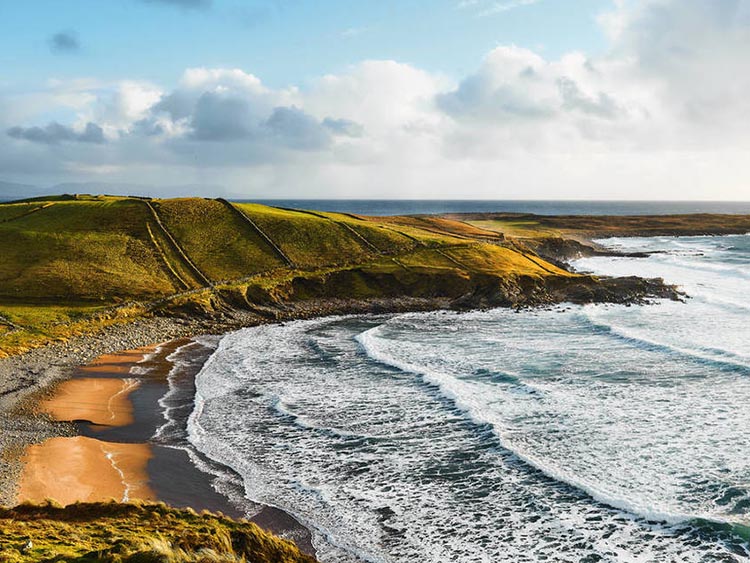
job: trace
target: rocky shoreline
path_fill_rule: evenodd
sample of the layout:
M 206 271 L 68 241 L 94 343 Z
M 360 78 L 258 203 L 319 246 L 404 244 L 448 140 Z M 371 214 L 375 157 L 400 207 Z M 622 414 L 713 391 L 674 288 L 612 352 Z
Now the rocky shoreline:
M 326 295 L 324 290 L 317 298 L 272 304 L 247 309 L 225 304 L 212 311 L 172 311 L 171 316 L 155 316 L 108 327 L 90 335 L 78 336 L 0 360 L 0 422 L 4 430 L 0 437 L 0 505 L 13 505 L 16 479 L 21 468 L 19 457 L 26 446 L 54 436 L 73 434 L 72 425 L 52 421 L 34 412 L 34 400 L 56 382 L 71 377 L 74 369 L 101 355 L 180 338 L 206 334 L 222 334 L 247 326 L 340 314 L 395 313 L 446 309 L 459 310 L 505 307 L 520 308 L 551 305 L 564 302 L 581 304 L 595 302 L 626 303 L 643 303 L 654 298 L 680 299 L 682 295 L 675 287 L 667 285 L 661 280 L 647 280 L 635 277 L 625 278 L 608 278 L 551 276 L 544 279 L 521 277 L 503 281 L 488 274 L 472 280 L 472 290 L 458 297 L 387 297 L 363 299 L 340 299 Z
M 0 435 L 0 505 L 9 506 L 14 504 L 17 478 L 21 468 L 20 458 L 26 446 L 52 437 L 75 435 L 75 430 L 71 424 L 57 422 L 35 412 L 35 403 L 57 382 L 70 378 L 75 369 L 101 355 L 140 347 L 155 343 L 205 334 L 222 334 L 245 327 L 271 322 L 268 318 L 241 309 L 229 309 L 210 316 L 184 317 L 156 317 L 140 319 L 130 323 L 111 326 L 93 334 L 74 337 L 64 342 L 56 342 L 20 355 L 0 359 L 0 421 L 3 431 Z M 279 316 L 279 321 L 333 314 L 358 313 L 402 312 L 442 308 L 447 304 L 442 300 L 403 299 L 384 302 L 337 302 L 310 304 L 303 308 L 295 306 Z

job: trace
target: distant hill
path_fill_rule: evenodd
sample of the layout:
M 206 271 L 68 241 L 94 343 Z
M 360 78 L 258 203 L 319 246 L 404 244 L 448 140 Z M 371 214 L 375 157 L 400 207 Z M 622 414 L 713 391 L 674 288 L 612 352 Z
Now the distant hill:
M 0 201 L 8 201 L 31 197 L 35 197 L 51 193 L 58 193 L 53 191 L 48 191 L 37 186 L 10 182 L 0 181 Z
M 157 186 L 142 184 L 106 182 L 74 182 L 60 183 L 50 187 L 42 187 L 28 184 L 0 181 L 0 201 L 11 201 L 58 194 L 81 194 L 96 193 L 127 196 L 172 197 L 188 196 L 209 193 L 215 196 L 221 196 L 226 195 L 226 189 L 220 185 L 194 184 L 167 186 Z

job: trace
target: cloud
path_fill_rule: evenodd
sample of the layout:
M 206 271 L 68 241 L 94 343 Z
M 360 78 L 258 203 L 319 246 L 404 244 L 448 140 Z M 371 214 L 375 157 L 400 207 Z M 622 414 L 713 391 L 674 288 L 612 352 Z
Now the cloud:
M 455 90 L 437 96 L 437 103 L 442 110 L 458 119 L 471 119 L 501 121 L 513 119 L 542 118 L 552 116 L 558 108 L 554 91 L 540 73 L 549 74 L 549 64 L 536 54 L 529 50 L 512 46 L 495 48 L 488 56 L 479 71 L 465 78 Z
M 275 138 L 287 147 L 300 150 L 320 150 L 329 145 L 331 139 L 329 130 L 315 118 L 296 107 L 276 107 L 264 124 Z
M 685 0 L 681 2 L 662 0 L 619 2 L 617 9 L 602 18 L 615 40 L 613 55 L 622 58 L 628 57 L 635 61 L 634 77 L 642 84 L 661 89 L 661 94 L 671 107 L 671 112 L 681 119 L 732 128 L 737 124 L 736 117 L 747 117 L 750 111 L 750 99 L 746 94 L 750 86 L 750 75 L 747 71 L 747 53 L 750 46 L 750 2 L 746 0 Z
M 462 0 L 459 4 L 459 8 L 469 8 L 477 10 L 477 16 L 484 17 L 494 15 L 529 6 L 539 3 L 542 0 L 507 0 L 503 1 L 491 0 Z
M 611 96 L 603 92 L 599 92 L 595 97 L 591 97 L 584 94 L 574 80 L 566 77 L 562 77 L 557 80 L 557 84 L 562 98 L 562 109 L 569 111 L 580 111 L 587 114 L 607 119 L 613 119 L 617 117 L 620 112 L 618 105 Z
M 361 137 L 364 133 L 364 127 L 360 124 L 348 119 L 327 117 L 323 120 L 322 125 L 327 128 L 333 133 L 337 135 L 343 135 L 351 137 Z
M 204 9 L 209 8 L 212 4 L 212 0 L 137 0 L 141 2 L 152 4 L 160 4 L 172 6 L 184 9 Z
M 192 130 L 192 137 L 199 140 L 218 141 L 236 140 L 250 136 L 253 128 L 253 119 L 249 103 L 244 98 L 213 92 L 206 92 L 201 95 L 196 104 L 190 122 Z
M 102 128 L 94 123 L 89 122 L 82 131 L 78 132 L 71 128 L 60 124 L 56 122 L 52 122 L 44 127 L 35 126 L 26 128 L 18 126 L 8 129 L 7 133 L 10 137 L 43 144 L 54 145 L 64 142 L 69 142 L 92 143 L 101 144 L 106 142 Z
M 70 53 L 79 51 L 81 46 L 77 36 L 74 32 L 58 32 L 49 39 L 49 45 L 51 50 L 55 53 Z
M 309 81 L 302 87 L 273 88 L 246 70 L 231 68 L 188 68 L 177 84 L 167 88 L 133 79 L 108 83 L 86 80 L 56 82 L 27 95 L 0 94 L 1 128 L 19 124 L 45 124 L 53 114 L 57 122 L 33 127 L 12 127 L 0 139 L 0 163 L 31 184 L 37 167 L 64 176 L 54 180 L 85 180 L 85 174 L 106 175 L 108 180 L 149 184 L 220 183 L 232 187 L 239 196 L 554 198 L 663 198 L 746 199 L 750 176 L 746 158 L 750 151 L 750 77 L 746 71 L 746 53 L 750 51 L 750 0 L 622 0 L 598 19 L 611 42 L 607 51 L 592 57 L 576 51 L 553 59 L 521 46 L 501 45 L 489 51 L 473 70 L 456 80 L 397 61 L 367 60 Z

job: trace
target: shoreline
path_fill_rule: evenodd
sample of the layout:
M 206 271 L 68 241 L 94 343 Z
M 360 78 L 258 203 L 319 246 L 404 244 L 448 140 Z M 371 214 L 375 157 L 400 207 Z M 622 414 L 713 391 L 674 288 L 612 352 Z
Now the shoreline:
M 517 280 L 518 287 L 485 287 L 488 280 L 478 282 L 472 291 L 459 298 L 444 297 L 414 297 L 400 296 L 354 299 L 320 296 L 302 301 L 292 301 L 261 306 L 247 302 L 234 304 L 230 296 L 224 296 L 214 310 L 174 310 L 171 316 L 151 316 L 130 322 L 108 326 L 95 332 L 48 344 L 21 354 L 0 359 L 0 422 L 7 430 L 0 437 L 0 506 L 13 504 L 22 468 L 20 456 L 26 447 L 56 436 L 76 436 L 76 425 L 52 420 L 49 416 L 39 415 L 36 406 L 48 394 L 53 384 L 80 375 L 83 366 L 99 356 L 181 338 L 213 334 L 223 334 L 246 327 L 342 314 L 381 314 L 444 310 L 462 311 L 497 307 L 526 308 L 551 305 L 562 301 L 579 302 L 646 302 L 649 298 L 663 296 L 674 298 L 680 294 L 659 280 L 643 280 L 639 278 L 615 278 L 599 282 L 588 276 L 579 278 L 561 279 L 538 283 L 532 280 Z M 264 517 L 273 522 L 278 519 L 274 509 L 268 508 Z
M 235 308 L 223 310 L 212 315 L 178 316 L 156 316 L 137 319 L 131 322 L 105 327 L 96 332 L 72 337 L 64 341 L 53 342 L 17 355 L 0 358 L 0 421 L 3 431 L 0 435 L 0 505 L 12 506 L 21 466 L 18 458 L 25 447 L 55 436 L 75 436 L 75 425 L 52 420 L 49 416 L 39 414 L 36 404 L 48 396 L 55 383 L 73 378 L 79 369 L 100 356 L 124 350 L 131 350 L 161 342 L 204 335 L 222 335 L 242 328 L 294 320 L 340 314 L 397 313 L 448 309 L 451 301 L 442 297 L 432 299 L 403 297 L 364 300 L 330 299 L 293 304 L 264 316 L 248 310 Z
M 216 512 L 235 518 L 245 518 L 280 537 L 295 541 L 302 551 L 314 555 L 311 533 L 289 514 L 275 508 L 251 502 L 240 502 L 238 497 L 245 494 L 237 482 L 232 494 L 216 490 L 217 475 L 196 465 L 194 456 L 202 456 L 198 451 L 190 453 L 176 441 L 162 440 L 157 435 L 164 422 L 164 406 L 161 401 L 172 391 L 172 385 L 168 378 L 176 367 L 178 377 L 191 381 L 214 348 L 204 349 L 192 367 L 178 366 L 169 359 L 173 355 L 194 345 L 196 341 L 188 338 L 179 338 L 167 342 L 113 354 L 105 354 L 88 364 L 75 368 L 72 377 L 54 384 L 45 397 L 39 398 L 35 407 L 41 414 L 61 423 L 74 424 L 76 435 L 54 436 L 26 446 L 18 461 L 20 465 L 15 504 L 26 502 L 40 503 L 50 498 L 66 506 L 75 502 L 99 502 L 113 499 L 119 502 L 138 501 L 164 502 L 173 507 Z M 203 459 L 206 468 L 217 464 Z M 231 469 L 221 467 L 221 473 L 232 473 Z
M 32 385 L 19 390 L 18 394 L 9 398 L 5 396 L 0 396 L 0 404 L 7 400 L 19 417 L 28 417 L 30 421 L 38 422 L 42 433 L 45 429 L 50 432 L 66 432 L 65 428 L 69 428 L 70 424 L 63 419 L 67 418 L 61 415 L 62 421 L 53 422 L 47 418 L 36 415 L 31 412 L 31 405 L 35 403 L 38 405 L 46 404 L 53 400 L 50 396 L 50 386 L 44 387 Z M 225 315 L 224 319 L 220 321 L 216 320 L 196 319 L 190 320 L 157 318 L 148 320 L 154 322 L 155 324 L 164 323 L 171 326 L 176 330 L 183 329 L 187 331 L 194 331 L 200 326 L 209 326 L 224 333 L 243 326 L 251 326 L 259 323 L 249 317 L 250 321 L 248 324 L 237 324 L 230 328 L 228 324 L 238 323 L 239 315 L 244 312 L 236 311 L 237 317 L 232 317 L 236 313 L 232 311 L 231 315 Z M 85 366 L 75 365 L 69 363 L 64 365 L 66 376 L 70 378 L 64 382 L 71 384 L 76 381 L 82 381 L 89 377 L 91 380 L 107 378 L 97 374 L 95 369 L 90 369 L 92 365 Z M 78 338 L 75 344 L 80 347 L 71 351 L 70 356 L 74 356 L 79 353 L 92 354 L 91 348 L 87 348 L 84 344 L 94 342 L 100 343 L 108 338 L 116 338 L 107 331 L 107 334 L 82 337 Z M 132 355 L 127 361 L 111 361 L 110 376 L 125 377 L 130 373 L 129 367 L 126 371 L 125 367 L 130 362 L 137 361 L 138 356 L 127 351 L 114 358 Z M 112 426 L 112 432 L 119 425 L 111 424 L 113 425 L 102 424 L 101 420 L 97 422 L 93 416 L 81 416 L 79 417 L 66 417 L 69 419 L 78 421 L 75 426 L 78 426 L 79 433 L 82 427 L 88 427 L 92 432 L 96 431 L 95 426 Z M 129 400 L 134 395 L 143 390 L 141 385 L 126 389 L 120 382 L 119 387 L 112 385 L 109 390 L 103 394 L 109 393 L 107 401 L 121 394 L 126 394 Z M 269 507 L 266 512 L 265 516 L 269 517 L 272 523 L 270 525 L 262 524 L 262 527 L 278 534 L 279 532 L 272 527 L 277 524 L 285 517 L 292 518 L 284 513 L 274 514 L 274 509 Z M 119 326 L 115 328 L 128 332 L 133 329 L 133 324 Z M 122 409 L 118 408 L 114 408 L 114 416 L 125 416 Z M 60 369 L 63 364 L 59 363 L 50 365 L 50 370 Z M 126 417 L 119 426 L 127 426 L 131 424 Z M 139 338 L 144 336 L 145 332 L 135 336 L 127 334 L 125 336 Z M 116 340 L 104 342 L 105 345 L 116 345 Z M 190 463 L 190 459 L 186 461 L 182 460 L 177 463 Z M 148 321 L 139 322 L 144 326 L 148 325 Z M 199 331 L 192 334 L 202 334 L 204 331 Z M 168 461 L 164 457 L 164 463 L 174 463 Z M 62 384 L 56 389 L 65 388 Z M 154 458 L 147 458 L 147 463 Z M 269 319 L 264 322 L 275 322 Z M 34 353 L 33 352 L 23 356 L 22 358 Z M 163 499 L 163 497 L 156 496 L 157 499 Z M 150 327 L 144 331 L 150 330 L 154 327 Z M 158 338 L 152 341 L 162 340 Z M 113 416 L 112 411 L 108 415 Z M 78 440 L 82 443 L 86 440 Z M 117 334 L 117 330 L 112 332 Z M 255 521 L 260 523 L 260 519 Z M 37 436 L 36 439 L 42 439 Z M 69 342 L 66 346 L 70 346 Z M 7 413 L 0 413 L 3 415 Z
M 48 396 L 54 384 L 74 377 L 82 367 L 100 356 L 182 338 L 223 334 L 247 327 L 334 315 L 355 314 L 391 314 L 442 310 L 455 311 L 490 308 L 497 305 L 480 292 L 457 306 L 456 300 L 444 297 L 400 297 L 357 299 L 342 299 L 330 298 L 288 303 L 282 306 L 249 309 L 224 307 L 219 311 L 183 316 L 154 316 L 105 327 L 98 331 L 47 344 L 18 355 L 0 358 L 0 423 L 5 431 L 0 434 L 0 506 L 13 506 L 22 466 L 20 457 L 27 447 L 53 437 L 76 436 L 76 425 L 52 420 L 49 416 L 38 414 L 37 404 Z M 538 306 L 552 303 L 540 301 Z M 584 295 L 584 301 L 589 299 L 590 295 Z
M 112 499 L 121 501 L 136 500 L 157 500 L 148 482 L 147 467 L 149 460 L 153 457 L 150 446 L 144 441 L 123 439 L 107 440 L 109 430 L 131 427 L 135 422 L 135 409 L 130 397 L 143 383 L 143 379 L 131 377 L 130 368 L 155 351 L 159 344 L 112 355 L 103 355 L 87 365 L 78 367 L 72 378 L 53 384 L 46 395 L 38 400 L 34 408 L 41 415 L 46 415 L 55 422 L 73 424 L 76 428 L 76 435 L 55 437 L 27 446 L 19 461 L 22 465 L 15 503 L 30 502 L 39 503 L 49 498 L 66 505 L 76 502 L 97 502 Z

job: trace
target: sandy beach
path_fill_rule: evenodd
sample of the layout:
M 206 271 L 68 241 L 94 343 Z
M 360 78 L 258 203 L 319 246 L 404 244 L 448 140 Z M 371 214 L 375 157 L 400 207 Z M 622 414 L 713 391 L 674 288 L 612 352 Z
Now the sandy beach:
M 81 436 L 53 438 L 29 447 L 23 459 L 24 467 L 21 477 L 18 496 L 18 502 L 42 502 L 46 499 L 53 499 L 64 506 L 77 502 L 92 502 L 113 499 L 123 502 L 131 500 L 157 500 L 149 486 L 146 467 L 151 455 L 150 447 L 145 444 L 128 444 L 108 442 Z
M 23 468 L 19 482 L 17 502 L 39 502 L 49 498 L 65 505 L 77 502 L 89 502 L 115 499 L 119 501 L 137 500 L 155 500 L 155 495 L 148 484 L 147 465 L 153 456 L 151 446 L 143 441 L 134 443 L 107 441 L 95 437 L 79 435 L 71 437 L 54 437 L 28 447 L 21 459 Z M 129 377 L 132 366 L 155 352 L 158 344 L 134 350 L 128 350 L 121 353 L 104 355 L 77 370 L 78 375 L 56 385 L 49 396 L 38 403 L 37 410 L 57 421 L 78 422 L 84 424 L 93 432 L 101 432 L 106 429 L 131 426 L 135 421 L 130 394 L 142 384 L 138 378 Z
M 129 453 L 138 452 L 140 459 L 136 464 L 132 455 L 127 456 L 128 482 L 141 482 L 145 471 L 147 484 L 129 492 L 129 498 L 146 497 L 162 501 L 173 507 L 218 512 L 237 518 L 250 516 L 250 520 L 278 536 L 292 540 L 305 552 L 314 553 L 310 532 L 292 516 L 276 508 L 257 504 L 245 498 L 242 481 L 237 475 L 231 490 L 232 501 L 215 487 L 215 477 L 197 468 L 191 454 L 182 448 L 156 443 L 152 440 L 155 430 L 164 423 L 163 410 L 159 404 L 169 387 L 165 377 L 173 365 L 165 358 L 182 342 L 199 335 L 222 334 L 244 327 L 274 322 L 248 311 L 234 309 L 213 317 L 154 317 L 108 327 L 94 334 L 75 336 L 22 354 L 0 359 L 0 489 L 0 505 L 15 505 L 23 494 L 27 498 L 50 497 L 62 502 L 73 501 L 75 496 L 82 498 L 86 480 L 63 470 L 69 465 L 51 455 L 53 444 L 43 445 L 51 439 L 83 437 L 111 444 L 145 444 L 146 448 L 127 449 Z M 292 320 L 337 314 L 403 312 L 446 307 L 446 301 L 404 297 L 362 301 L 346 299 L 307 302 L 298 306 L 293 304 L 281 311 L 275 321 Z M 69 442 L 77 452 L 92 456 L 85 464 L 79 458 L 70 467 L 97 467 L 106 474 L 112 470 L 111 463 L 94 448 L 80 445 L 85 441 Z M 121 498 L 124 490 L 121 480 L 108 488 L 98 483 L 85 491 L 86 498 Z M 157 342 L 168 342 L 157 356 L 136 368 L 148 368 L 148 377 L 130 371 Z M 67 495 L 63 490 L 62 479 L 81 482 L 76 495 Z M 76 382 L 83 378 L 114 381 L 101 383 L 95 391 Z M 123 392 L 123 379 L 138 379 L 138 384 Z M 84 390 L 87 394 L 74 409 L 71 398 Z M 56 463 L 54 480 L 44 465 L 54 458 Z M 110 401 L 116 414 L 114 423 L 107 405 Z M 42 412 L 39 404 L 46 404 L 48 409 Z M 31 493 L 31 483 L 35 483 L 36 492 Z M 194 372 L 185 374 L 189 381 Z
M 154 432 L 165 422 L 159 400 L 169 389 L 167 377 L 174 364 L 167 358 L 181 347 L 192 343 L 189 338 L 180 338 L 169 342 L 103 355 L 73 370 L 73 378 L 57 383 L 35 406 L 38 413 L 55 421 L 74 424 L 75 436 L 56 436 L 28 445 L 19 457 L 21 468 L 14 501 L 18 503 L 51 499 L 63 505 L 79 502 L 144 500 L 163 501 L 172 506 L 219 512 L 234 517 L 245 517 L 248 506 L 231 501 L 214 489 L 212 476 L 198 469 L 186 451 L 153 440 Z M 309 532 L 292 517 L 276 509 L 255 505 L 252 520 L 274 533 L 295 540 L 306 552 L 313 552 Z M 195 374 L 187 370 L 184 375 L 190 381 Z M 198 366 L 206 359 L 198 358 Z
M 87 421 L 94 425 L 113 426 L 125 426 L 133 422 L 132 404 L 128 399 L 128 395 L 141 384 L 136 378 L 91 378 L 85 377 L 69 380 L 61 383 L 50 398 L 43 400 L 39 406 L 40 411 L 45 412 L 58 421 Z
M 119 375 L 125 377 L 129 376 L 133 365 L 143 361 L 146 356 L 154 353 L 160 345 L 149 345 L 130 350 L 126 350 L 114 353 L 104 354 L 96 358 L 90 363 L 80 366 L 76 369 L 75 376 L 79 376 L 106 377 L 111 378 Z

